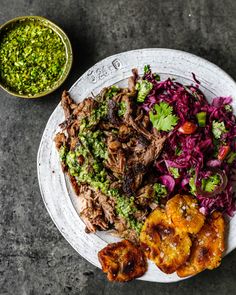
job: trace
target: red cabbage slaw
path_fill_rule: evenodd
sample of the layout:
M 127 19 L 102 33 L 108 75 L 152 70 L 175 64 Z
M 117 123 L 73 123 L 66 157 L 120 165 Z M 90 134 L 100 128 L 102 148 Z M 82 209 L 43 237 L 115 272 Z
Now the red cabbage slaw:
M 148 68 L 142 79 L 152 83 L 153 87 L 142 104 L 143 109 L 150 114 L 153 110 L 153 107 L 161 102 L 167 103 L 173 107 L 173 113 L 179 118 L 178 123 L 170 132 L 160 131 L 168 135 L 163 151 L 155 165 L 155 169 L 157 177 L 162 184 L 166 186 L 169 192 L 168 199 L 178 193 L 191 193 L 195 195 L 199 201 L 202 213 L 209 214 L 216 210 L 223 211 L 231 217 L 236 209 L 235 200 L 233 189 L 234 173 L 233 171 L 236 166 L 236 120 L 231 105 L 232 97 L 215 97 L 211 103 L 208 102 L 204 94 L 199 87 L 200 84 L 193 73 L 194 85 L 186 86 L 170 78 L 164 81 L 159 81 L 158 76 Z M 222 176 L 221 190 L 218 186 L 212 194 L 204 194 L 202 189 L 195 189 L 201 187 L 202 181 L 208 177 L 214 175 L 214 171 Z M 185 122 L 190 122 L 197 126 L 196 130 L 191 134 L 184 134 L 180 132 L 180 128 Z M 205 122 L 201 128 L 197 118 L 199 113 L 205 115 Z M 213 125 L 216 121 L 219 128 L 224 127 L 222 132 L 216 129 L 217 134 L 214 136 Z M 220 157 L 219 154 L 227 148 L 227 155 Z M 173 167 L 176 173 L 173 176 Z

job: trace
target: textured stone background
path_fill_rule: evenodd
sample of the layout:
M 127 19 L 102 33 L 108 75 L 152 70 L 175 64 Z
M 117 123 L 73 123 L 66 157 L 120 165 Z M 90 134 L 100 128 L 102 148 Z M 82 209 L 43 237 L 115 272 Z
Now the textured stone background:
M 217 270 L 203 273 L 186 281 L 167 285 L 136 281 L 125 284 L 112 284 L 107 282 L 102 272 L 80 257 L 60 234 L 51 220 L 42 202 L 37 181 L 36 160 L 37 150 L 43 130 L 51 113 L 59 101 L 61 91 L 65 88 L 69 88 L 84 71 L 101 59 L 110 55 L 127 50 L 148 47 L 164 47 L 185 50 L 206 58 L 220 66 L 236 79 L 236 0 L 198 0 L 170 1 L 132 0 L 128 1 L 90 0 L 85 1 L 75 0 L 0 0 L 0 24 L 18 15 L 42 15 L 54 21 L 66 31 L 72 42 L 75 60 L 71 74 L 65 84 L 56 92 L 42 99 L 29 101 L 13 97 L 0 90 L 0 258 L 0 294 L 92 294 L 96 295 L 103 294 L 207 294 L 235 294 L 236 282 L 236 251 L 227 256 Z

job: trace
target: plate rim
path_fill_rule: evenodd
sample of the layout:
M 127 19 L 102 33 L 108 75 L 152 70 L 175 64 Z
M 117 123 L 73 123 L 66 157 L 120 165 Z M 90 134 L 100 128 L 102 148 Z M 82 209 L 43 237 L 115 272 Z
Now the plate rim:
M 108 56 L 98 61 L 86 70 L 72 85 L 68 91 L 69 93 L 75 87 L 79 80 L 83 78 L 89 71 L 90 69 L 99 65 L 99 64 L 104 62 L 110 59 L 111 58 L 115 58 L 120 55 L 122 54 L 133 53 L 140 51 L 151 51 L 155 50 L 165 52 L 175 52 L 178 54 L 183 54 L 190 57 L 201 60 L 215 68 L 216 70 L 220 71 L 231 80 L 231 82 L 235 84 L 236 86 L 236 81 L 224 70 L 219 66 L 205 58 L 199 56 L 193 53 L 188 52 L 183 50 L 167 48 L 159 47 L 161 48 L 155 47 L 150 47 L 146 48 L 142 48 L 138 49 L 128 50 Z

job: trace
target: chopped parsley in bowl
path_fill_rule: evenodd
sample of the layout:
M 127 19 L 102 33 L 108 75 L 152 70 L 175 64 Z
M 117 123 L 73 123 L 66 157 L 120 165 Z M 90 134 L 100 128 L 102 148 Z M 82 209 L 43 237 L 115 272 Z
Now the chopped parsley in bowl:
M 58 88 L 64 81 L 69 73 L 72 63 L 72 51 L 70 42 L 68 38 L 62 30 L 54 24 L 46 19 L 41 17 L 31 16 L 33 17 L 20 17 L 10 21 L 3 25 L 0 30 L 0 85 L 9 93 L 16 96 L 28 98 L 34 98 L 44 96 Z

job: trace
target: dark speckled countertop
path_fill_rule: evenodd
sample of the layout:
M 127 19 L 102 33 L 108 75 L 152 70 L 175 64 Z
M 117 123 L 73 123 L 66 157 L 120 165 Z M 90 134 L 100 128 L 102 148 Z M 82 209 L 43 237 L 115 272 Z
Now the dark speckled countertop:
M 221 67 L 236 80 L 236 0 L 185 0 L 181 1 L 167 0 L 158 1 L 144 0 L 115 1 L 109 0 L 0 0 L 0 24 L 19 15 L 42 15 L 54 21 L 66 31 L 72 43 L 74 54 L 74 63 L 70 76 L 60 89 L 47 97 L 36 100 L 26 100 L 13 97 L 0 90 L 0 268 L 0 294 L 29 295 L 40 294 L 127 294 L 154 294 L 167 295 L 171 294 L 184 295 L 195 294 L 214 295 L 235 294 L 236 284 L 236 250 L 224 258 L 221 266 L 214 271 L 208 271 L 181 283 L 161 284 L 136 281 L 124 284 L 108 283 L 103 273 L 77 254 L 57 230 L 45 208 L 39 191 L 36 167 L 36 156 L 41 136 L 49 116 L 59 102 L 62 90 L 71 86 L 81 74 L 96 62 L 105 57 L 123 51 L 140 48 L 155 47 L 173 48 L 187 51 L 208 59 Z

